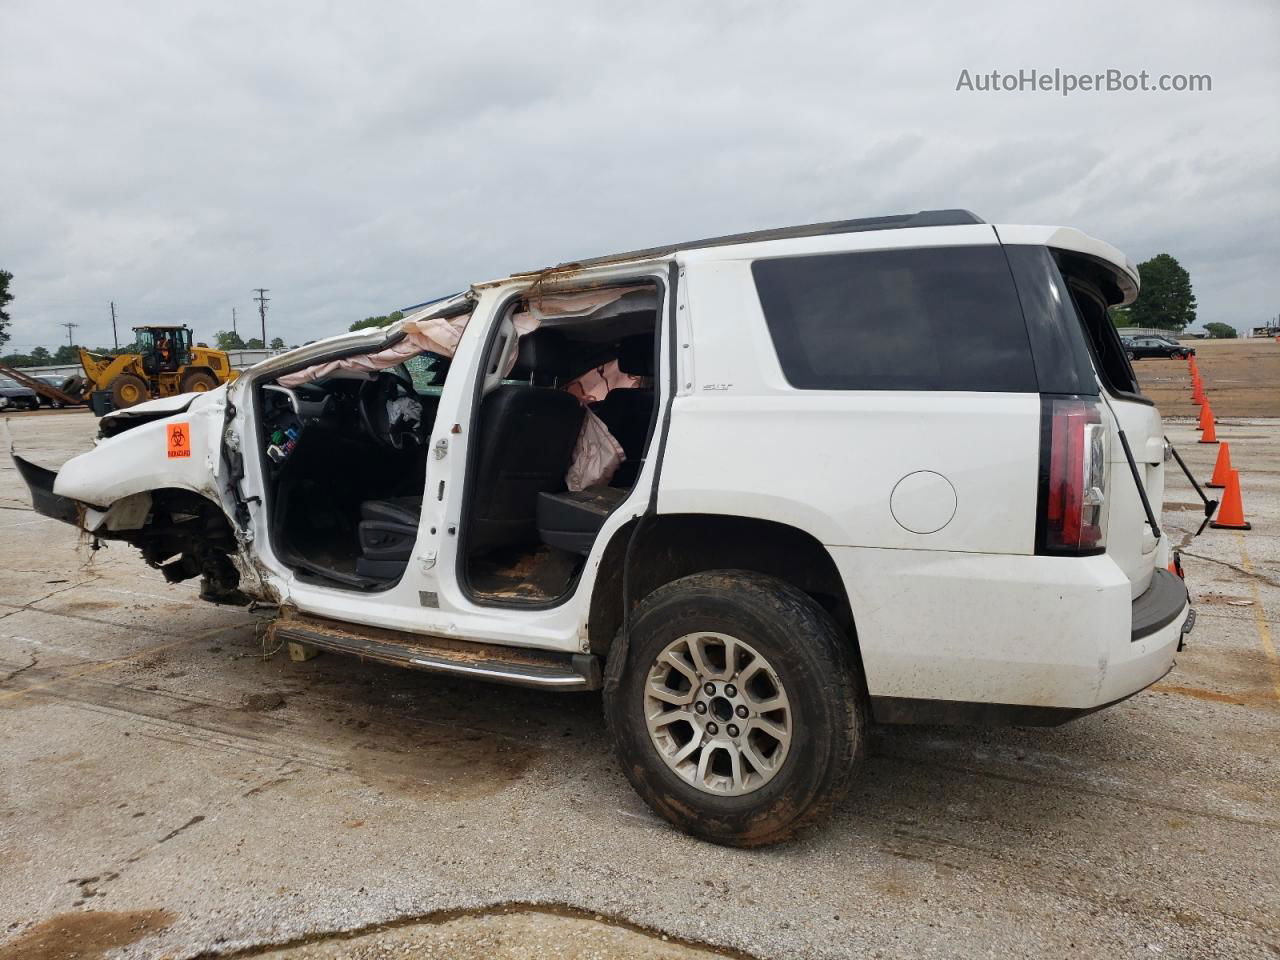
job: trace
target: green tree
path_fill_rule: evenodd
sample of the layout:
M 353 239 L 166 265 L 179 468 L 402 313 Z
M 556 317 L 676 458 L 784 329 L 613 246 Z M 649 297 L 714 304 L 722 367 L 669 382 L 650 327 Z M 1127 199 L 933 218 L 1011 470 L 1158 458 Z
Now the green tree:
M 79 362 L 79 353 L 77 347 L 67 344 L 63 344 L 53 353 L 52 362 L 56 364 L 67 364 Z
M 245 343 L 238 333 L 233 331 L 220 331 L 215 333 L 214 338 L 218 349 L 225 351 L 245 348 Z
M 30 356 L 33 365 L 48 365 L 53 362 L 52 357 L 48 349 L 42 346 L 38 346 L 32 350 Z
M 0 356 L 0 365 L 12 367 L 23 367 L 32 365 L 31 358 L 29 355 L 18 353 L 12 353 L 6 355 Z
M 12 273 L 0 269 L 0 347 L 11 338 L 8 331 L 10 316 L 4 307 L 13 300 L 13 296 L 9 291 L 9 285 L 12 278 Z
M 1209 322 L 1205 324 L 1205 329 L 1211 338 L 1220 339 L 1233 339 L 1239 337 L 1235 328 L 1225 323 L 1219 322 Z
M 394 311 L 388 315 L 384 316 L 369 317 L 351 324 L 349 330 L 354 332 L 363 329 L 386 326 L 396 321 L 403 319 L 404 314 L 400 311 Z
M 1141 293 L 1129 310 L 1134 326 L 1180 331 L 1195 321 L 1197 304 L 1188 272 L 1170 254 L 1162 253 L 1138 266 L 1141 282 Z
M 281 337 L 277 336 L 271 340 L 270 348 L 274 350 L 281 350 L 285 348 L 285 342 Z
M 264 349 L 263 341 L 259 338 L 251 338 L 251 339 L 243 343 L 243 347 L 246 349 Z
M 1112 321 L 1117 328 L 1122 328 L 1135 326 L 1131 312 L 1130 307 L 1112 307 L 1109 311 Z

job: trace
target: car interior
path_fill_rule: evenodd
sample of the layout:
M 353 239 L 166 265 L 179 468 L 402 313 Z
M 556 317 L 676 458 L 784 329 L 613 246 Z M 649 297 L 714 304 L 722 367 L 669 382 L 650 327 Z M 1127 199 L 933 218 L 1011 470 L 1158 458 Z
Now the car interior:
M 520 333 L 515 319 L 537 307 L 526 297 L 512 302 L 490 337 L 474 404 L 460 532 L 459 580 L 476 601 L 496 603 L 548 603 L 568 595 L 606 517 L 624 500 L 638 478 L 650 438 L 656 402 L 653 384 L 659 294 L 647 285 L 617 297 L 583 315 L 541 316 L 531 332 Z M 376 591 L 392 587 L 403 576 L 416 542 L 434 419 L 451 359 L 426 352 L 384 370 L 342 369 L 291 389 L 272 382 L 258 388 L 272 543 L 278 556 L 304 581 L 351 590 Z M 570 490 L 570 475 L 587 436 L 588 409 L 599 418 L 625 454 L 611 476 L 586 476 Z

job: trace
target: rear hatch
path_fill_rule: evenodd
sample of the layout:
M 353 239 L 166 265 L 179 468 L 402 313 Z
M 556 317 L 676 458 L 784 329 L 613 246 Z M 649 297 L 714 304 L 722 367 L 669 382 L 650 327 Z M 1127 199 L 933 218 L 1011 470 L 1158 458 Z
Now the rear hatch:
M 1147 590 L 1156 567 L 1159 544 L 1149 524 L 1117 427 L 1123 430 L 1136 465 L 1138 476 L 1157 522 L 1162 512 L 1166 447 L 1160 415 L 1152 402 L 1143 396 L 1114 324 L 1108 314 L 1108 308 L 1132 299 L 1131 281 L 1114 264 L 1069 251 L 1055 251 L 1055 257 L 1087 341 L 1093 364 L 1104 392 L 1103 421 L 1108 424 L 1106 519 L 1106 551 L 1129 578 L 1134 599 Z

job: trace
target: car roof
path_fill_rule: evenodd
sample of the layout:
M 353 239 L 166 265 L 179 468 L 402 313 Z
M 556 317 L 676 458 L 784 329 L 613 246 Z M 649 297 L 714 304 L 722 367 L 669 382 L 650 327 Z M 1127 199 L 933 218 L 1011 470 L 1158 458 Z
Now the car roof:
M 1076 229 L 1058 226 L 990 224 L 969 210 L 949 208 L 894 215 L 796 225 L 673 243 L 565 262 L 549 267 L 513 273 L 508 276 L 473 284 L 470 289 L 498 286 L 514 281 L 555 282 L 577 272 L 596 267 L 633 263 L 670 257 L 680 252 L 789 240 L 902 229 L 989 226 L 998 242 L 1005 244 L 1034 244 L 1080 254 L 1107 265 L 1114 274 L 1122 293 L 1122 303 L 1131 303 L 1137 295 L 1141 282 L 1136 266 L 1118 249 Z
M 895 229 L 982 224 L 986 222 L 970 211 L 960 209 L 921 210 L 915 213 L 823 222 L 767 229 L 668 244 L 562 263 L 552 269 L 579 268 L 618 262 L 664 257 L 685 250 L 753 243 L 765 241 Z

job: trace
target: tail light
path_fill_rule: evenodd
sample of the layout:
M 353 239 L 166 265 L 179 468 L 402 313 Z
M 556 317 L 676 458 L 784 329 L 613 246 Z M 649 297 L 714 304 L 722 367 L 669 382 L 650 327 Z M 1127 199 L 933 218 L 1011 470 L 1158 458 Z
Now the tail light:
M 1037 553 L 1079 555 L 1101 552 L 1105 547 L 1104 507 L 1107 484 L 1107 430 L 1102 420 L 1100 403 L 1095 399 L 1044 396 L 1042 400 L 1040 471 L 1036 539 Z

